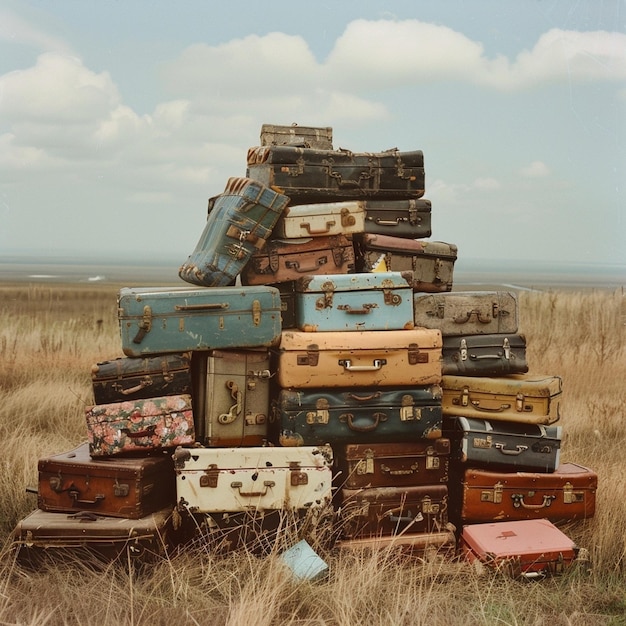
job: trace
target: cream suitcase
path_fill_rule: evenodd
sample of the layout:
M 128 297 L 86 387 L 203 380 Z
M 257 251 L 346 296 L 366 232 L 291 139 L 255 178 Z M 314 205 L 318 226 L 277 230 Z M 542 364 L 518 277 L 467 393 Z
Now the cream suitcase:
M 278 447 L 202 448 L 178 448 L 174 453 L 177 499 L 178 505 L 193 513 L 220 513 L 251 512 L 277 510 L 298 510 L 327 506 L 331 499 L 331 491 L 333 454 L 329 445 L 319 446 Z
M 365 232 L 365 201 L 354 200 L 355 201 L 315 203 L 292 206 L 287 205 L 272 232 L 272 237 L 295 238 L 352 234 Z

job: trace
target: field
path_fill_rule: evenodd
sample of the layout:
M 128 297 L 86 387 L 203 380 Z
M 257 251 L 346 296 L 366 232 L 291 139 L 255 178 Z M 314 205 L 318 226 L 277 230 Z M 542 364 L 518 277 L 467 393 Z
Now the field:
M 536 583 L 521 582 L 434 555 L 423 558 L 404 558 L 393 550 L 370 553 L 320 553 L 330 566 L 330 576 L 321 582 L 295 581 L 280 565 L 276 552 L 265 559 L 241 552 L 221 557 L 201 549 L 185 551 L 137 573 L 122 563 L 97 573 L 78 563 L 35 572 L 19 569 L 13 562 L 8 538 L 16 523 L 36 506 L 36 497 L 25 489 L 37 485 L 37 459 L 45 455 L 62 452 L 85 440 L 84 407 L 91 402 L 91 366 L 99 361 L 122 356 L 116 319 L 116 286 L 0 284 L 0 434 L 3 445 L 0 478 L 0 534 L 4 545 L 0 581 L 0 624 L 140 624 L 317 625 L 520 625 L 585 626 L 626 624 L 626 476 L 624 458 L 626 447 L 626 301 L 623 290 L 519 292 L 520 329 L 527 337 L 530 372 L 560 375 L 563 379 L 564 397 L 561 422 L 564 434 L 561 460 L 591 467 L 598 473 L 600 481 L 595 518 L 561 527 L 580 546 L 589 550 L 590 566 L 573 569 L 565 575 Z

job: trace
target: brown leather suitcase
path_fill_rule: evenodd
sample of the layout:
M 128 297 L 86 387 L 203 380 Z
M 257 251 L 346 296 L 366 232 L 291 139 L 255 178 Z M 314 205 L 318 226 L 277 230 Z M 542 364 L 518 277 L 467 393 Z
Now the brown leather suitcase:
M 89 446 L 86 442 L 69 451 L 39 459 L 38 464 L 38 508 L 50 512 L 67 512 L 88 511 L 102 515 L 132 519 L 137 519 L 175 503 L 176 497 L 174 467 L 170 451 L 143 457 L 126 457 L 90 458 Z
M 374 487 L 396 487 L 418 485 L 446 484 L 448 480 L 450 441 L 445 438 L 431 440 L 391 443 L 347 444 L 340 455 L 336 455 L 340 473 L 337 478 L 339 484 L 348 489 L 356 489 Z
M 411 272 L 413 276 L 412 287 L 415 292 L 450 292 L 453 285 L 453 271 L 457 256 L 457 246 L 446 242 L 411 239 L 375 234 L 366 233 L 355 240 L 356 267 L 358 272 L 384 271 Z
M 408 533 L 428 533 L 445 531 L 448 520 L 448 489 L 446 485 L 437 484 L 425 486 L 381 487 L 354 490 L 342 489 L 337 522 L 344 538 L 352 539 L 379 536 L 387 536 Z
M 460 509 L 458 516 L 463 522 L 483 522 L 545 518 L 555 522 L 569 521 L 593 517 L 595 513 L 598 476 L 593 470 L 574 463 L 563 463 L 552 473 L 490 471 L 479 469 L 468 469 L 463 472 L 460 498 L 450 498 Z M 450 517 L 458 517 L 455 513 Z
M 241 281 L 243 285 L 253 285 L 274 284 L 298 280 L 302 275 L 317 274 L 345 274 L 354 272 L 354 250 L 351 235 L 336 235 L 310 238 L 288 239 L 270 239 L 265 247 L 253 255 L 241 272 Z
M 281 388 L 365 387 L 379 387 L 423 386 L 440 383 L 441 377 L 441 352 L 442 338 L 439 330 L 416 328 L 402 330 L 326 332 L 283 331 L 280 344 L 276 350 L 277 383 Z
M 402 554 L 425 556 L 429 557 L 435 554 L 441 557 L 452 558 L 456 550 L 456 537 L 453 530 L 445 530 L 440 532 L 426 533 L 405 533 L 389 536 L 371 537 L 356 539 L 346 539 L 338 541 L 335 547 L 341 550 L 377 550 L 392 549 L 397 550 Z

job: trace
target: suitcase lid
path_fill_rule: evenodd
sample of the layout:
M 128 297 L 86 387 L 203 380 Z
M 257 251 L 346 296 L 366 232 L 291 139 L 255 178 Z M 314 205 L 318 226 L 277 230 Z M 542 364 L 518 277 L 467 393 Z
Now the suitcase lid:
M 276 447 L 263 447 L 213 448 L 186 448 L 178 447 L 173 454 L 174 464 L 177 472 L 193 470 L 203 470 L 212 469 L 218 471 L 224 471 L 236 469 L 288 469 L 298 467 L 323 468 L 331 468 L 333 461 L 333 450 L 328 444 L 318 446 Z
M 370 487 L 358 489 L 349 489 L 343 488 L 341 491 L 343 501 L 366 501 L 373 505 L 388 503 L 406 502 L 407 505 L 418 500 L 428 499 L 432 499 L 436 501 L 447 499 L 448 493 L 448 486 L 441 484 L 436 484 L 432 485 L 417 485 L 390 487 Z
M 428 258 L 444 258 L 455 261 L 457 257 L 457 246 L 450 243 L 417 239 L 411 239 L 393 236 L 370 233 L 363 234 L 363 246 L 366 251 L 373 251 L 395 253 L 404 255 L 417 256 Z
M 450 426 L 453 430 L 452 436 L 454 436 L 454 431 L 461 436 L 466 436 L 470 434 L 487 435 L 499 435 L 535 438 L 539 440 L 543 439 L 560 442 L 562 438 L 562 427 L 560 426 L 537 424 L 521 422 L 512 422 L 465 417 L 460 416 L 456 417 L 450 416 L 445 418 L 446 428 Z
M 464 470 L 464 482 L 467 487 L 476 488 L 487 487 L 492 488 L 496 483 L 500 483 L 503 489 L 520 489 L 532 487 L 535 491 L 556 489 L 563 490 L 567 483 L 571 484 L 572 479 L 577 482 L 572 487 L 577 490 L 582 488 L 593 489 L 597 488 L 597 475 L 593 470 L 576 464 L 562 463 L 552 472 L 512 471 L 497 471 L 473 468 Z
M 461 534 L 462 540 L 469 549 L 482 560 L 491 561 L 519 556 L 526 562 L 532 562 L 539 559 L 543 561 L 560 555 L 573 557 L 577 545 L 566 535 L 547 519 L 537 519 L 535 520 L 505 521 L 490 523 L 468 525 L 464 526 Z
M 420 198 L 416 199 L 388 200 L 365 200 L 365 206 L 366 212 L 376 212 L 380 211 L 385 212 L 403 212 L 416 211 L 422 213 L 430 213 L 432 210 L 432 204 L 430 200 L 425 198 Z
M 126 377 L 158 373 L 166 374 L 171 372 L 188 370 L 191 362 L 191 352 L 175 353 L 141 357 L 121 357 L 96 363 L 91 367 L 91 377 L 94 382 L 102 382 L 120 380 Z
M 443 350 L 459 350 L 463 348 L 470 350 L 473 348 L 496 348 L 503 349 L 507 348 L 522 349 L 526 347 L 526 340 L 524 335 L 518 334 L 491 334 L 469 335 L 465 334 L 460 336 L 452 336 L 448 335 L 443 337 Z
M 302 351 L 337 350 L 348 351 L 358 353 L 374 350 L 381 353 L 402 350 L 433 350 L 440 349 L 442 345 L 442 339 L 441 332 L 437 329 L 414 328 L 398 330 L 333 332 L 332 331 L 312 332 L 289 330 L 282 330 L 279 351 Z
M 387 443 L 351 444 L 347 444 L 344 448 L 344 458 L 348 461 L 359 461 L 366 458 L 371 458 L 375 459 L 384 458 L 395 458 L 431 456 L 444 456 L 450 454 L 450 440 L 446 438 L 440 438 L 433 440 L 428 440 L 407 442 Z
M 384 291 L 388 290 L 405 289 L 412 294 L 411 282 L 412 278 L 412 272 L 381 272 L 377 273 L 359 273 L 342 275 L 334 274 L 324 274 L 304 276 L 296 280 L 295 291 L 301 293 L 327 293 L 378 290 Z
M 562 380 L 559 376 L 539 374 L 512 374 L 507 376 L 495 377 L 485 377 L 446 375 L 442 376 L 442 386 L 444 391 L 457 391 L 462 392 L 466 389 L 475 392 L 502 395 L 513 395 L 522 394 L 527 397 L 552 398 L 562 393 Z

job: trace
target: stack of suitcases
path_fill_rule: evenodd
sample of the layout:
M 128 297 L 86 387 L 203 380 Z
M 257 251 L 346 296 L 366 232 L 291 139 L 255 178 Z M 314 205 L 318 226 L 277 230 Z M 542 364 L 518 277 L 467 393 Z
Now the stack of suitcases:
M 24 561 L 77 548 L 111 559 L 122 553 L 158 555 L 191 539 L 221 551 L 243 546 L 264 549 L 288 522 L 304 537 L 326 537 L 342 548 L 392 544 L 411 549 L 461 549 L 469 558 L 483 558 L 472 542 L 472 531 L 486 523 L 543 520 L 548 523 L 593 516 L 597 475 L 573 463 L 559 464 L 561 428 L 552 424 L 559 419 L 560 377 L 528 374 L 523 335 L 518 334 L 517 299 L 509 292 L 452 292 L 456 245 L 431 240 L 431 203 L 425 197 L 423 152 L 356 153 L 332 147 L 332 128 L 262 125 L 260 146 L 248 150 L 246 177 L 228 179 L 224 192 L 209 199 L 207 220 L 196 247 L 178 272 L 187 287 L 121 288 L 117 301 L 123 357 L 97 363 L 92 372 L 94 404 L 86 410 L 87 441 L 73 451 L 39 460 L 38 509 L 19 523 L 14 535 Z

